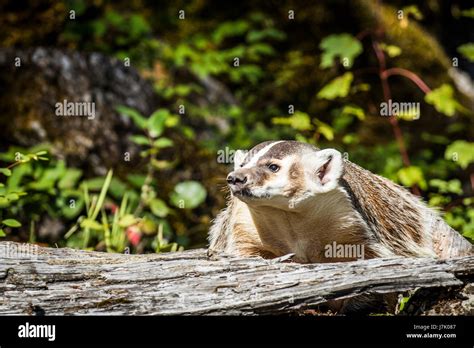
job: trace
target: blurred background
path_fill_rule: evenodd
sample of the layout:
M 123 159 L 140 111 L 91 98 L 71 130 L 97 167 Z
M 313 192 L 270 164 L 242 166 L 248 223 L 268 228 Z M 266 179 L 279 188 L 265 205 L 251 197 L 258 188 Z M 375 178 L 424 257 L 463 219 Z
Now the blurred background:
M 0 235 L 2 239 L 113 252 L 158 252 L 206 246 L 206 236 L 212 218 L 224 207 L 227 194 L 225 180 L 235 149 L 248 149 L 262 141 L 274 139 L 293 139 L 343 151 L 349 160 L 405 186 L 443 213 L 447 223 L 474 241 L 474 141 L 474 6 L 464 1 L 429 0 L 421 2 L 391 1 L 242 1 L 235 3 L 205 0 L 183 1 L 1 1 L 0 19 Z M 69 103 L 85 103 L 94 114 L 74 109 L 69 117 L 58 103 L 68 108 Z M 396 111 L 391 106 L 414 102 L 414 108 Z M 386 116 L 387 105 L 392 116 Z

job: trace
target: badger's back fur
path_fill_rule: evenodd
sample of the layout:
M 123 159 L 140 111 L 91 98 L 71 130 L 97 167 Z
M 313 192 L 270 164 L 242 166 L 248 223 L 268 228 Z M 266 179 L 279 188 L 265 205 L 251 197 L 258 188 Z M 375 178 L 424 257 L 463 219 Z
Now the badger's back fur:
M 397 255 L 406 256 L 436 256 L 443 258 L 466 255 L 473 252 L 472 244 L 453 229 L 440 217 L 439 213 L 429 207 L 417 197 L 404 188 L 387 179 L 374 174 L 346 160 L 344 174 L 341 183 L 349 195 L 354 207 L 364 219 L 377 242 L 385 246 Z

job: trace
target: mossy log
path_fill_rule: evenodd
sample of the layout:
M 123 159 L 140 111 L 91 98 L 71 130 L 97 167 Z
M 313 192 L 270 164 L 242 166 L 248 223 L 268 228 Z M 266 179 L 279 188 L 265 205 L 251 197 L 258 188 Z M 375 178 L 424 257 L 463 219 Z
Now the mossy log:
M 458 289 L 472 284 L 474 277 L 474 256 L 442 260 L 415 258 L 374 259 L 345 263 L 317 264 L 295 264 L 282 259 L 266 260 L 255 258 L 240 258 L 224 256 L 209 259 L 204 249 L 162 254 L 131 255 L 81 251 L 67 248 L 46 248 L 3 241 L 0 245 L 0 315 L 23 315 L 27 314 L 56 315 L 98 314 L 125 315 L 240 315 L 298 313 L 334 299 L 350 298 L 365 294 L 397 293 L 418 288 L 431 290 L 434 295 L 441 289 Z

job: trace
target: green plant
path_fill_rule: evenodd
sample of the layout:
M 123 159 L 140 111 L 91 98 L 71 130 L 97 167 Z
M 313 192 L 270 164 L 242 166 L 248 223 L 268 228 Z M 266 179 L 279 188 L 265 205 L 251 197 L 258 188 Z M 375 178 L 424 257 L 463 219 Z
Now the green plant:
M 163 224 L 157 225 L 151 217 L 147 214 L 140 214 L 133 210 L 134 204 L 129 201 L 129 196 L 126 192 L 122 197 L 119 207 L 112 202 L 107 207 L 107 194 L 110 188 L 113 178 L 113 172 L 110 170 L 106 176 L 100 189 L 99 194 L 91 195 L 86 182 L 83 183 L 83 187 L 85 203 L 85 215 L 81 215 L 65 236 L 69 246 L 84 249 L 90 249 L 91 242 L 94 241 L 95 248 L 103 244 L 105 250 L 109 252 L 124 252 L 130 243 L 136 248 L 141 239 L 141 234 L 152 235 L 156 234 L 156 238 L 152 242 L 155 252 L 166 251 L 173 251 L 183 249 L 175 243 L 170 243 L 163 236 Z
M 91 19 L 84 15 L 85 6 L 76 7 L 77 17 L 75 20 L 67 22 L 64 31 L 61 35 L 61 41 L 66 42 L 72 42 L 75 44 L 81 44 L 83 50 L 96 51 L 101 51 L 108 54 L 112 54 L 122 60 L 129 59 L 129 63 L 141 67 L 150 67 L 158 53 L 159 45 L 159 41 L 151 36 L 151 27 L 146 17 L 139 13 L 122 12 L 113 10 L 106 10 L 101 17 Z M 82 42 L 81 38 L 88 38 Z
M 18 151 L 14 153 L 15 162 L 11 163 L 6 167 L 0 168 L 0 174 L 7 178 L 7 183 L 0 183 L 0 237 L 5 237 L 6 235 L 5 230 L 4 232 L 5 227 L 12 228 L 17 228 L 22 226 L 21 222 L 10 217 L 5 217 L 5 215 L 9 215 L 13 206 L 19 203 L 22 198 L 29 194 L 25 188 L 18 186 L 19 182 L 18 173 L 22 173 L 18 170 L 20 165 L 24 165 L 32 161 L 47 161 L 47 151 L 44 150 L 31 153 L 24 154 Z M 2 160 L 8 160 L 10 156 L 3 155 Z M 9 208 L 9 212 L 5 211 Z
M 167 109 L 160 109 L 154 112 L 148 119 L 141 115 L 135 110 L 123 106 L 117 108 L 122 114 L 131 118 L 135 124 L 145 135 L 135 135 L 131 137 L 131 140 L 144 148 L 140 155 L 147 160 L 147 172 L 141 190 L 140 201 L 135 213 L 139 214 L 147 206 L 156 216 L 165 217 L 169 214 L 170 209 L 165 202 L 156 197 L 156 192 L 151 184 L 153 178 L 156 170 L 166 169 L 172 167 L 175 163 L 159 159 L 158 157 L 162 149 L 173 146 L 173 141 L 169 138 L 163 136 L 165 129 L 177 126 L 179 122 L 179 116 L 171 114 Z M 206 196 L 206 191 L 199 182 L 188 181 L 177 185 L 171 197 L 173 204 L 182 208 L 186 207 L 191 209 L 196 207 L 203 202 Z M 179 202 L 182 202 L 181 207 Z

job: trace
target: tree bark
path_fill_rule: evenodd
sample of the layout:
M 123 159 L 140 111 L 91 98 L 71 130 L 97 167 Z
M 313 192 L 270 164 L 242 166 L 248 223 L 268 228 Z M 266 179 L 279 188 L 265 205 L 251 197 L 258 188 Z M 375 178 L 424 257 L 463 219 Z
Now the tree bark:
M 81 251 L 65 248 L 46 248 L 25 244 L 2 242 L 0 246 L 0 314 L 20 315 L 31 314 L 60 315 L 64 314 L 163 315 L 234 315 L 275 314 L 302 311 L 334 299 L 348 298 L 366 294 L 398 293 L 418 288 L 431 289 L 461 287 L 472 284 L 474 277 L 474 256 L 470 256 L 445 260 L 405 258 L 376 259 L 345 263 L 319 264 L 296 264 L 279 259 L 267 260 L 256 258 L 245 259 L 226 256 L 209 259 L 204 249 L 162 254 L 131 255 Z

